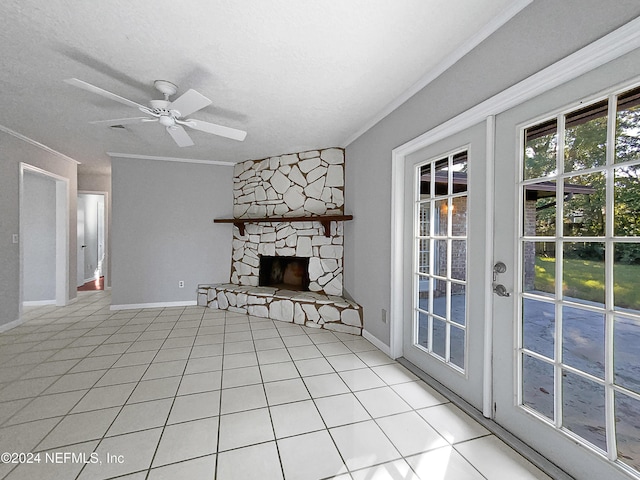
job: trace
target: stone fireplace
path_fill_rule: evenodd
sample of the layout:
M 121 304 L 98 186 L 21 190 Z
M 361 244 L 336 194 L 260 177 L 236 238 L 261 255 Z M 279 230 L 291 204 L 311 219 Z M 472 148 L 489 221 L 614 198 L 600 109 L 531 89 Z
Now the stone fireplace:
M 362 309 L 355 301 L 343 297 L 343 220 L 352 218 L 344 215 L 344 149 L 330 148 L 237 163 L 234 170 L 233 219 L 216 219 L 216 222 L 234 223 L 230 283 L 221 285 L 200 286 L 198 300 L 200 305 L 245 312 L 254 315 L 337 331 L 360 334 L 362 329 Z

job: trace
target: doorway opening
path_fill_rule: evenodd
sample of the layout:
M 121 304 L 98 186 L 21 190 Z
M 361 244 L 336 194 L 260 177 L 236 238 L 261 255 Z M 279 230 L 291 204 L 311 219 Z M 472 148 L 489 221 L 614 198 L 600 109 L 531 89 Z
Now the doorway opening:
M 18 238 L 20 254 L 20 306 L 54 304 L 59 307 L 67 305 L 69 298 L 69 286 L 68 263 L 69 249 L 68 228 L 69 190 L 68 179 L 24 163 L 20 163 L 20 229 Z
M 79 291 L 94 290 L 104 290 L 107 267 L 106 230 L 106 212 L 105 207 L 107 199 L 107 192 L 80 191 L 78 195 L 77 206 L 77 252 L 78 256 L 77 269 L 77 286 Z

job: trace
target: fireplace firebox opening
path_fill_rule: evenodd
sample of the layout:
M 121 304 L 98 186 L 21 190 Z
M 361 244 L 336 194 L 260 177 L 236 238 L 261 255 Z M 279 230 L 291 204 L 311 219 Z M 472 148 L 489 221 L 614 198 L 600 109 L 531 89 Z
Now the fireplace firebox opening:
M 309 274 L 308 272 L 309 258 L 303 257 L 281 256 L 270 256 L 260 255 L 259 278 L 259 285 L 301 291 L 309 291 Z

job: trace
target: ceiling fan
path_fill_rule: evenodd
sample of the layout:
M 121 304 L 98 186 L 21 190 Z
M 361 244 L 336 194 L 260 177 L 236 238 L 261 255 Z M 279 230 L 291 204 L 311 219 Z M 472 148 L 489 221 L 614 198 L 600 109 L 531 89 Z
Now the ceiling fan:
M 184 118 L 211 104 L 211 100 L 194 90 L 190 89 L 172 102 L 168 98 L 176 93 L 177 87 L 173 83 L 163 80 L 154 81 L 154 87 L 164 95 L 164 100 L 151 100 L 147 106 L 135 102 L 78 79 L 71 78 L 63 81 L 71 85 L 136 108 L 149 116 L 95 121 L 89 122 L 93 124 L 119 125 L 152 122 L 157 122 L 164 126 L 175 142 L 180 147 L 195 145 L 184 126 L 197 130 L 243 142 L 248 133 L 244 131 L 195 119 Z

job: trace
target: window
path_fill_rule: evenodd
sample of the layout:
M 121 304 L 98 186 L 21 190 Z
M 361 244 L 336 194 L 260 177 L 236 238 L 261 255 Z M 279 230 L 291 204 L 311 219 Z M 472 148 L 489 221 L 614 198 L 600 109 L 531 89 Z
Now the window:
M 640 470 L 640 292 L 640 277 L 640 87 L 627 92 L 615 94 L 574 111 L 564 112 L 553 118 L 525 129 L 522 149 L 520 258 L 521 262 L 520 328 L 519 351 L 520 405 L 626 468 Z
M 417 180 L 415 214 L 414 309 L 415 320 L 414 344 L 460 371 L 465 369 L 467 310 L 466 306 L 467 276 L 467 151 L 459 151 L 442 158 L 430 161 L 417 167 Z

